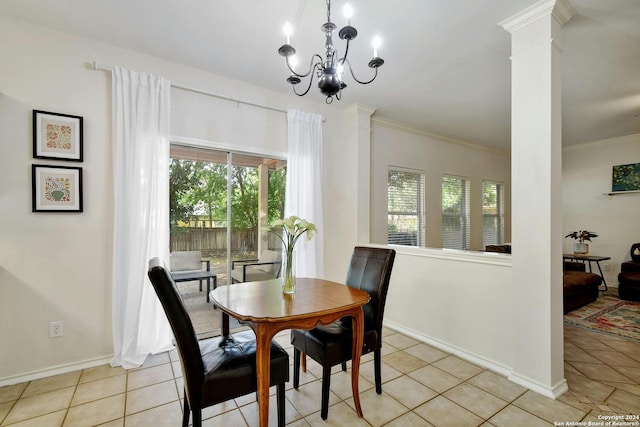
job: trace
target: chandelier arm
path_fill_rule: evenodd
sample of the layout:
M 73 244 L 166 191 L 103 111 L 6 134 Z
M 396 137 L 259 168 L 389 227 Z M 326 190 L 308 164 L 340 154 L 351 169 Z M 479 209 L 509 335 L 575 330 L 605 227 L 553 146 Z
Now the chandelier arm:
M 345 52 L 343 58 L 339 61 L 343 64 L 341 65 L 344 65 L 344 63 L 347 59 L 347 57 L 349 50 L 350 41 L 348 38 L 346 41 Z
M 310 67 L 308 71 L 306 73 L 302 74 L 297 73 L 291 66 L 289 63 L 289 57 L 286 57 L 286 63 L 289 70 L 292 74 L 298 77 L 303 78 L 304 78 L 310 75 L 317 66 L 321 63 L 322 63 L 322 58 L 319 54 L 314 54 L 311 58 L 310 63 Z M 318 59 L 319 62 L 314 63 L 314 59 Z
M 372 82 L 376 79 L 378 71 L 378 67 L 375 67 L 375 73 L 373 77 L 370 80 L 366 81 L 360 81 L 355 75 L 352 68 L 349 60 L 345 59 L 344 60 L 343 62 L 347 62 L 349 70 L 352 76 L 352 77 L 357 83 L 362 84 L 368 84 Z
M 306 95 L 309 91 L 313 81 L 314 74 L 311 74 L 311 76 L 309 80 L 309 83 L 305 91 L 301 93 L 298 93 L 295 88 L 295 86 L 293 86 L 293 91 L 296 95 L 301 96 L 302 96 Z M 317 64 L 306 74 L 308 75 L 319 66 Z

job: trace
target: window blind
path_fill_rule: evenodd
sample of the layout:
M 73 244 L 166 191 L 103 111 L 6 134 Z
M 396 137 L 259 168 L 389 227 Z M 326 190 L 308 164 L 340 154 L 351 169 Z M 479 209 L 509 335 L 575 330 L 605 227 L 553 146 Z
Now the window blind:
M 470 241 L 469 183 L 468 179 L 462 177 L 448 176 L 443 176 L 442 181 L 442 247 L 452 249 L 460 249 L 464 250 L 469 249 Z
M 425 246 L 426 225 L 425 216 L 424 190 L 426 178 L 423 172 L 414 170 L 390 167 L 388 173 L 388 226 L 387 243 L 411 246 Z
M 483 205 L 483 246 L 492 245 L 504 244 L 504 208 L 503 204 L 504 196 L 504 184 L 502 183 L 487 181 L 483 181 L 482 189 L 483 193 L 482 201 Z

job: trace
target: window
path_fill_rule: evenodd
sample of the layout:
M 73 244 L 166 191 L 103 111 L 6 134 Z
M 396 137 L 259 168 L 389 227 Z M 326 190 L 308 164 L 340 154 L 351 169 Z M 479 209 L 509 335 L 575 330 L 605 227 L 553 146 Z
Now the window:
M 443 176 L 442 181 L 442 248 L 459 249 L 465 250 L 469 249 L 470 243 L 469 182 L 466 178 L 449 176 Z
M 483 214 L 483 246 L 504 244 L 504 184 L 490 181 L 483 181 L 482 192 Z
M 425 246 L 425 238 L 426 230 L 424 196 L 425 175 L 422 171 L 390 167 L 388 173 L 388 244 L 394 244 L 412 246 Z

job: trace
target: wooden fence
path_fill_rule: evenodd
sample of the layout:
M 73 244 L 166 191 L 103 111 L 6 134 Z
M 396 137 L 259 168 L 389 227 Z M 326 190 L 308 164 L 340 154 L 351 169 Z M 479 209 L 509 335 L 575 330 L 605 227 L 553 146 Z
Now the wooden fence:
M 170 251 L 193 251 L 197 250 L 202 251 L 204 257 L 221 256 L 225 256 L 227 249 L 227 231 L 226 227 L 209 228 L 187 227 L 180 227 L 177 229 L 172 230 L 170 237 Z M 243 230 L 233 230 L 231 237 L 231 247 L 233 252 L 248 253 L 256 253 L 258 242 L 258 234 L 256 228 Z M 276 249 L 280 248 L 280 242 L 278 238 L 269 232 L 269 241 L 268 245 L 270 249 Z

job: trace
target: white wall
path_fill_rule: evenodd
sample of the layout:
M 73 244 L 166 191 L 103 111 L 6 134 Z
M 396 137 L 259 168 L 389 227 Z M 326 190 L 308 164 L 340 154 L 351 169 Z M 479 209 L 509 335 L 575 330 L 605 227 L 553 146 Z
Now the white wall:
M 426 171 L 426 219 L 427 223 L 426 240 L 426 247 L 441 247 L 441 196 L 442 176 L 446 174 L 460 176 L 469 178 L 471 183 L 471 250 L 483 250 L 482 229 L 482 180 L 488 180 L 505 183 L 505 242 L 511 242 L 511 195 L 510 157 L 508 153 L 485 149 L 477 146 L 451 141 L 424 133 L 374 120 L 372 128 L 371 147 L 371 234 L 373 243 L 387 243 L 387 183 L 389 165 Z
M 563 150 L 563 236 L 573 231 L 584 230 L 595 231 L 599 236 L 589 243 L 589 250 L 592 255 L 609 256 L 613 259 L 600 263 L 603 267 L 608 264 L 611 270 L 604 272 L 607 285 L 617 286 L 617 276 L 620 271 L 620 263 L 630 259 L 629 251 L 632 244 L 640 241 L 640 193 L 617 195 L 610 197 L 606 195 L 612 188 L 612 166 L 640 162 L 640 134 L 624 137 L 581 144 L 568 147 Z M 563 252 L 570 254 L 573 250 L 574 239 L 564 239 Z
M 513 310 L 511 286 L 511 256 L 504 254 L 460 251 L 443 249 L 417 248 L 394 246 L 397 252 L 387 298 L 385 313 L 385 324 L 486 367 L 508 375 L 513 365 L 514 336 L 513 321 L 515 314 Z
M 112 356 L 111 311 L 111 254 L 113 214 L 111 144 L 111 79 L 108 72 L 90 70 L 91 61 L 160 75 L 180 84 L 280 109 L 296 108 L 324 115 L 325 173 L 327 177 L 324 190 L 328 202 L 325 215 L 326 241 L 325 269 L 328 279 L 344 279 L 348 259 L 355 244 L 356 181 L 354 173 L 355 144 L 348 140 L 348 103 L 326 106 L 321 96 L 300 98 L 276 93 L 181 65 L 0 16 L 0 91 L 0 385 L 106 362 Z M 286 114 L 172 89 L 172 135 L 195 138 L 240 149 L 286 153 Z M 81 164 L 32 159 L 31 113 L 34 109 L 84 116 L 84 160 Z M 84 213 L 31 213 L 31 163 L 82 166 L 84 174 Z M 64 320 L 64 337 L 51 339 L 47 336 L 51 320 Z

